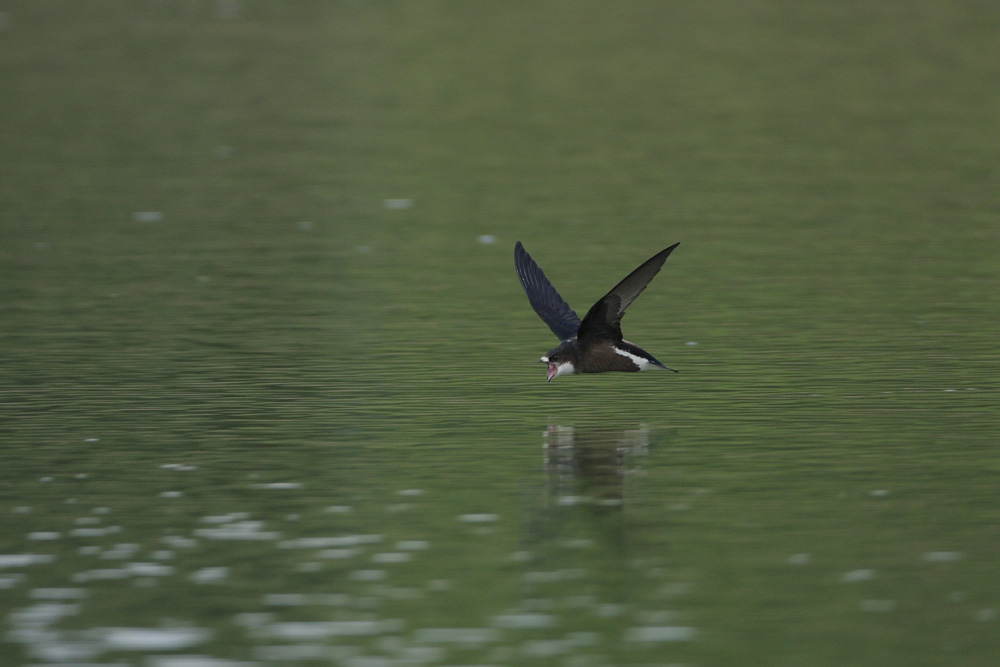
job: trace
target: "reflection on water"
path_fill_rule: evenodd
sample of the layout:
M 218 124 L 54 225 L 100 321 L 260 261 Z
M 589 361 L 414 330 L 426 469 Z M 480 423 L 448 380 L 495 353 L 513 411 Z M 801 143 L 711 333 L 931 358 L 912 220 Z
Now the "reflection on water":
M 620 651 L 640 657 L 663 646 L 690 643 L 698 634 L 667 601 L 676 602 L 676 580 L 672 588 L 655 560 L 628 552 L 624 515 L 641 500 L 630 484 L 650 448 L 651 432 L 641 425 L 620 429 L 552 425 L 532 444 L 545 454 L 516 513 L 502 498 L 470 508 L 459 498 L 442 497 L 441 489 L 401 488 L 385 497 L 357 498 L 353 504 L 331 504 L 310 499 L 296 514 L 268 515 L 234 506 L 222 512 L 189 515 L 177 511 L 185 496 L 149 492 L 173 520 L 167 527 L 148 532 L 145 519 L 158 513 L 133 514 L 108 505 L 88 506 L 87 499 L 56 477 L 44 482 L 53 490 L 75 491 L 66 525 L 27 505 L 18 510 L 33 551 L 0 555 L 1 585 L 22 598 L 5 616 L 3 641 L 16 646 L 35 664 L 119 660 L 122 656 L 151 655 L 150 664 L 254 664 L 312 660 L 348 665 L 448 663 L 503 664 L 577 657 L 601 664 L 625 664 Z M 306 491 L 306 483 L 262 481 L 255 474 L 241 484 L 246 497 L 277 500 Z M 183 466 L 184 476 L 208 474 L 202 466 Z M 222 614 L 213 613 L 201 600 L 216 600 Z M 177 474 L 179 466 L 162 466 L 161 475 Z
M 641 424 L 632 429 L 616 429 L 550 425 L 545 433 L 544 446 L 549 483 L 549 494 L 558 505 L 571 505 L 580 502 L 588 503 L 600 508 L 619 508 L 623 505 L 626 475 L 635 470 L 628 467 L 637 465 L 637 459 L 645 455 L 649 449 L 650 436 L 648 428 Z
M 643 561 L 650 555 L 630 552 L 628 531 L 624 517 L 631 503 L 641 503 L 641 493 L 630 487 L 630 480 L 641 477 L 641 463 L 650 451 L 651 430 L 644 424 L 616 428 L 590 425 L 567 426 L 550 424 L 544 433 L 543 446 L 547 484 L 544 516 L 551 529 L 551 536 L 562 534 L 566 526 L 577 525 L 582 532 L 577 537 L 564 536 L 556 542 L 563 549 L 580 549 L 592 551 L 605 547 L 604 558 L 599 566 L 615 572 L 611 579 L 620 589 L 605 589 L 607 596 L 601 595 L 575 599 L 582 607 L 594 607 L 597 614 L 609 619 L 626 613 L 636 601 L 635 588 L 648 584 L 647 576 L 659 568 Z M 635 614 L 635 625 L 627 625 L 620 640 L 625 644 L 659 644 L 665 642 L 684 642 L 696 639 L 697 628 L 677 624 L 685 615 L 676 611 L 646 610 Z M 675 581 L 664 587 L 668 597 L 689 587 L 689 582 Z M 591 579 L 589 572 L 563 571 L 567 579 Z

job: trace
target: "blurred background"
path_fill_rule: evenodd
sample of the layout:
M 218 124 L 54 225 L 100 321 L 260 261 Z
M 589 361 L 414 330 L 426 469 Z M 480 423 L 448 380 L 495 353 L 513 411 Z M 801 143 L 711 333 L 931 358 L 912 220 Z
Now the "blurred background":
M 1000 659 L 1000 457 L 998 451 L 1000 8 L 980 1 L 852 2 L 273 2 L 262 0 L 39 1 L 0 2 L 0 663 L 221 667 L 274 664 L 335 665 L 993 665 Z M 682 243 L 624 320 L 625 335 L 678 372 L 563 377 L 547 384 L 537 358 L 558 342 L 530 308 L 513 271 L 512 248 L 520 240 L 580 315 L 623 276 L 666 245 Z

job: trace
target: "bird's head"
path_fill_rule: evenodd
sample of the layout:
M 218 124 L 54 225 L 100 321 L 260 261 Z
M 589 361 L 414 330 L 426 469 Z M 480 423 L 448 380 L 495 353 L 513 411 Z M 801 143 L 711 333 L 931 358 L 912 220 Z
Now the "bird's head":
M 547 383 L 558 376 L 577 373 L 575 363 L 578 351 L 574 341 L 567 341 L 552 349 L 539 359 L 539 363 L 546 363 L 547 367 Z

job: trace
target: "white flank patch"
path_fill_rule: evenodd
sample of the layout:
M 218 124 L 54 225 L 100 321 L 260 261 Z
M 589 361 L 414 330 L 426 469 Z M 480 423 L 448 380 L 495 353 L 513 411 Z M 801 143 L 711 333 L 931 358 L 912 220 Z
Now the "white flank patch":
M 613 347 L 614 351 L 621 356 L 626 357 L 635 363 L 640 371 L 646 370 L 650 368 L 659 368 L 646 359 L 616 347 Z

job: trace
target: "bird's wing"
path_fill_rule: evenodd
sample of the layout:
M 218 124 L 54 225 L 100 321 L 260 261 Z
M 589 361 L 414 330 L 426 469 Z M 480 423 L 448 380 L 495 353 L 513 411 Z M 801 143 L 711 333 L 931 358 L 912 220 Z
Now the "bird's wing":
M 578 338 L 582 341 L 588 338 L 593 339 L 609 338 L 617 341 L 622 339 L 620 322 L 627 308 L 644 289 L 660 270 L 667 258 L 680 243 L 675 243 L 649 259 L 631 273 L 591 307 L 578 329 Z
M 533 309 L 559 339 L 566 340 L 576 335 L 581 323 L 580 318 L 562 298 L 539 267 L 523 247 L 521 243 L 517 241 L 514 251 L 515 268 L 523 288 Z

